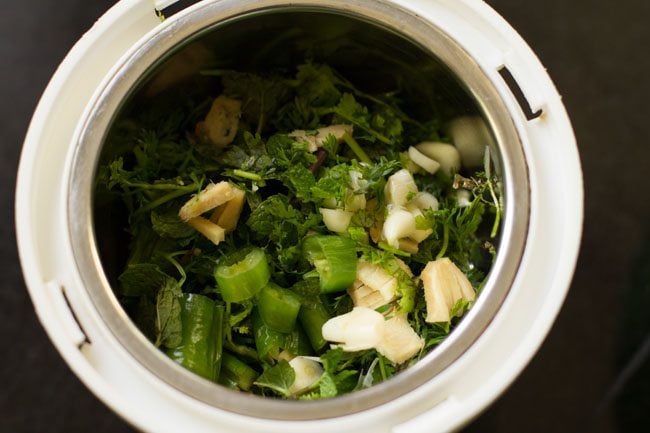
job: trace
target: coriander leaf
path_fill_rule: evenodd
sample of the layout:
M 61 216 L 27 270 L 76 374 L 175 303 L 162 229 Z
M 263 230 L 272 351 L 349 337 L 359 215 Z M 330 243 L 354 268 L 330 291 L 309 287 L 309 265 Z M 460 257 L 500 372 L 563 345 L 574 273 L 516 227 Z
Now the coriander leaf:
M 296 196 L 301 199 L 307 201 L 311 200 L 311 188 L 315 186 L 316 182 L 313 173 L 306 167 L 299 165 L 294 165 L 285 171 L 280 177 L 283 181 Z
M 324 200 L 335 200 L 337 206 L 343 203 L 350 180 L 350 174 L 351 166 L 344 164 L 339 164 L 324 171 L 320 178 L 312 188 L 311 186 L 311 193 L 314 198 L 320 202 Z
M 269 155 L 275 165 L 281 168 L 286 169 L 296 165 L 308 166 L 314 162 L 316 158 L 308 149 L 305 143 L 296 140 L 296 139 L 285 134 L 275 134 L 268 139 L 266 146 Z
M 286 360 L 281 360 L 274 366 L 266 369 L 257 379 L 254 384 L 260 387 L 268 388 L 283 396 L 288 397 L 291 395 L 290 389 L 295 380 L 295 371 Z
M 255 133 L 260 134 L 265 130 L 271 116 L 281 105 L 287 99 L 289 89 L 285 80 L 277 75 L 265 76 L 254 74 L 229 71 L 222 76 L 222 82 L 225 94 L 242 101 L 242 108 L 243 118 L 248 124 L 255 125 Z
M 321 221 L 320 214 L 316 213 L 311 210 L 306 214 L 291 205 L 287 196 L 282 194 L 275 194 L 263 201 L 252 211 L 246 224 L 251 229 L 253 238 L 260 242 L 270 242 L 275 247 L 274 256 L 277 265 L 286 272 L 295 273 L 297 263 L 301 256 L 301 242 L 307 231 L 317 226 Z
M 338 105 L 331 109 L 331 112 L 335 114 L 333 121 L 335 123 L 351 123 L 356 127 L 355 134 L 360 138 L 372 142 L 379 141 L 392 148 L 397 148 L 401 145 L 403 128 L 402 123 L 397 114 L 385 106 L 372 114 L 369 109 L 357 102 L 353 95 L 348 93 L 344 93 Z
M 332 156 L 336 156 L 338 154 L 339 148 L 339 143 L 337 139 L 333 134 L 329 134 L 323 141 L 322 146 L 322 148 L 326 151 L 328 155 Z
M 242 136 L 242 140 L 238 140 L 237 144 L 229 146 L 227 150 L 218 157 L 220 163 L 230 167 L 247 171 L 253 172 L 257 174 L 266 175 L 268 171 L 272 171 L 273 165 L 273 161 L 267 152 L 265 144 L 259 134 L 254 135 L 249 132 L 244 132 Z
M 470 309 L 473 302 L 466 299 L 460 298 L 453 306 L 450 313 L 450 317 L 461 317 Z
M 165 284 L 158 293 L 156 303 L 156 320 L 155 324 L 156 338 L 155 345 L 160 346 L 162 345 L 168 348 L 176 348 L 181 344 L 182 338 L 181 303 L 180 303 L 182 292 L 176 281 L 169 278 Z
M 321 125 L 323 116 L 334 106 L 338 103 L 341 97 L 341 93 L 338 87 L 339 82 L 331 69 L 327 66 L 308 63 L 298 66 L 296 78 L 288 82 L 294 92 L 294 98 L 279 109 L 273 123 L 279 131 L 288 131 L 296 129 L 314 129 Z
M 344 93 L 338 105 L 331 110 L 335 115 L 333 123 L 349 123 L 353 124 L 356 130 L 356 135 L 365 140 L 372 142 L 378 140 L 386 144 L 391 144 L 390 139 L 372 128 L 371 121 L 371 116 L 368 111 L 368 108 L 358 103 L 352 94 Z
M 398 113 L 386 106 L 380 108 L 373 113 L 370 122 L 370 126 L 376 131 L 387 137 L 394 146 L 397 147 L 401 144 L 402 140 L 403 128 L 402 121 L 399 117 Z
M 384 199 L 384 188 L 388 177 L 396 172 L 401 168 L 398 160 L 389 160 L 383 157 L 373 164 L 359 164 L 356 169 L 361 172 L 365 183 L 364 191 L 370 192 L 370 194 L 378 199 L 379 203 L 383 205 Z
M 340 82 L 330 67 L 323 65 L 308 63 L 299 66 L 295 81 L 293 83 L 297 94 L 312 106 L 319 107 L 329 107 L 336 104 L 341 97 L 341 93 L 337 87 Z
M 267 239 L 275 243 L 280 246 L 289 246 L 298 244 L 307 231 L 316 225 L 320 220 L 317 214 L 310 213 L 308 216 L 304 214 L 290 204 L 288 196 L 281 194 L 276 194 L 263 201 L 252 211 L 250 216 L 246 223 L 251 229 L 256 237 L 261 240 Z

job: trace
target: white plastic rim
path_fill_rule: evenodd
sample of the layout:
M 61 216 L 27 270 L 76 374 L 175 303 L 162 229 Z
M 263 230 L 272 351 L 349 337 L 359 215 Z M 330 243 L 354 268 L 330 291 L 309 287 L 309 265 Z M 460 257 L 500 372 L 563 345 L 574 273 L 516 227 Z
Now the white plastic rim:
M 27 134 L 20 163 L 16 194 L 16 226 L 20 257 L 28 289 L 45 330 L 69 366 L 94 394 L 136 427 L 146 431 L 165 432 L 284 432 L 409 432 L 453 431 L 469 421 L 503 392 L 531 359 L 549 330 L 566 295 L 575 266 L 582 227 L 582 178 L 574 135 L 559 96 L 541 63 L 517 33 L 485 3 L 475 0 L 385 0 L 412 11 L 441 28 L 471 55 L 494 85 L 509 110 L 523 145 L 529 170 L 531 210 L 527 246 L 517 277 L 495 319 L 469 350 L 431 382 L 388 404 L 341 418 L 313 421 L 275 421 L 251 418 L 216 409 L 181 394 L 143 368 L 119 345 L 97 314 L 75 272 L 64 221 L 66 156 L 80 122 L 102 83 L 122 57 L 128 56 L 158 26 L 172 26 L 177 15 L 161 24 L 148 0 L 122 0 L 106 13 L 74 47 L 54 75 L 39 104 Z M 519 84 L 533 111 L 542 110 L 542 116 L 529 121 L 498 71 L 505 65 Z

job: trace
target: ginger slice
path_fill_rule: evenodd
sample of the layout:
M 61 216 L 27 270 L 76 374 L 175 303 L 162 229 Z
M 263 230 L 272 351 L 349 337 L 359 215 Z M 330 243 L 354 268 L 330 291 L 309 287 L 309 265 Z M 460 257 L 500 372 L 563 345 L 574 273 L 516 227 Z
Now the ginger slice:
M 204 121 L 200 125 L 199 129 L 208 139 L 211 142 L 219 148 L 223 148 L 232 143 L 237 133 L 241 111 L 241 101 L 222 95 L 215 99 Z
M 225 180 L 216 184 L 209 184 L 201 191 L 185 203 L 179 212 L 180 219 L 184 221 L 188 221 L 231 200 L 234 196 L 235 192 L 233 186 Z
M 203 235 L 216 245 L 217 245 L 225 239 L 225 229 L 218 225 L 205 218 L 198 216 L 200 217 L 195 217 L 187 221 L 187 225 L 188 224 Z
M 210 221 L 224 228 L 227 234 L 228 233 L 232 232 L 236 227 L 245 202 L 245 192 L 238 188 L 234 187 L 233 190 L 232 198 L 222 205 L 216 208 L 210 218 Z
M 443 258 L 429 262 L 421 273 L 421 278 L 423 282 L 427 313 L 426 321 L 429 323 L 442 322 L 448 322 L 451 318 L 450 313 L 457 301 L 461 299 L 472 301 L 476 298 L 475 292 L 470 282 L 463 272 L 448 258 Z
M 424 345 L 424 339 L 419 336 L 412 328 L 404 315 L 396 315 L 385 321 L 384 326 L 384 335 L 382 339 L 376 346 L 377 351 L 387 358 L 392 364 L 401 364 L 411 358 L 421 350 Z
M 346 124 L 338 124 L 316 129 L 315 131 L 297 130 L 292 131 L 289 135 L 298 141 L 306 143 L 310 152 L 315 152 L 318 148 L 322 146 L 328 136 L 332 134 L 339 143 L 343 142 L 343 137 L 346 133 L 351 135 L 353 131 L 353 126 Z

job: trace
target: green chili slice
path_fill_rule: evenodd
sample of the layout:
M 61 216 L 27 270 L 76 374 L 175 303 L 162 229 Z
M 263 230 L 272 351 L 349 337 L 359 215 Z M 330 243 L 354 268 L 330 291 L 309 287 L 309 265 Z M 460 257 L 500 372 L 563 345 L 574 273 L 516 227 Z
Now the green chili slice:
M 298 296 L 290 290 L 284 289 L 272 283 L 268 283 L 261 291 L 258 296 L 258 307 L 259 313 L 263 321 L 271 328 L 279 332 L 288 333 L 294 329 L 301 304 Z
M 251 313 L 253 326 L 255 343 L 256 348 L 259 358 L 270 363 L 275 360 L 278 360 L 281 351 L 286 351 L 293 355 L 311 355 L 313 352 L 309 339 L 304 330 L 298 325 L 289 333 L 282 333 L 271 328 L 262 320 L 257 309 Z
M 224 264 L 217 267 L 215 271 L 215 277 L 217 284 L 221 291 L 222 298 L 227 302 L 240 302 L 251 298 L 257 294 L 268 282 L 270 278 L 270 271 L 264 251 L 258 248 L 255 248 L 237 253 L 228 260 L 231 264 Z
M 303 252 L 308 261 L 313 264 L 319 275 L 321 293 L 329 293 L 342 291 L 351 286 L 356 277 L 356 273 L 357 255 L 355 242 L 348 238 L 337 236 L 324 235 L 322 236 L 311 236 L 305 239 L 303 243 Z
M 236 357 L 228 352 L 223 352 L 221 374 L 218 382 L 232 388 L 236 387 L 247 392 L 252 387 L 253 383 L 259 375 L 255 370 L 245 363 L 240 360 Z
M 181 345 L 167 353 L 172 359 L 186 368 L 207 379 L 214 380 L 218 377 L 221 364 L 223 329 L 223 307 L 215 305 L 214 301 L 205 296 L 196 294 L 184 294 L 181 302 L 182 338 Z
M 331 317 L 324 305 L 319 302 L 310 302 L 302 305 L 299 314 L 299 320 L 314 350 L 318 351 L 326 345 L 326 341 L 322 335 L 322 327 Z

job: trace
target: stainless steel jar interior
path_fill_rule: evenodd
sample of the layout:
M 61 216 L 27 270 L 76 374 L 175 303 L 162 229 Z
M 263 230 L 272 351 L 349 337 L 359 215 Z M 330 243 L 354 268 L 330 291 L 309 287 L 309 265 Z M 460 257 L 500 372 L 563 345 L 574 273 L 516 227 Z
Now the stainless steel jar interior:
M 515 276 L 523 252 L 528 222 L 529 201 L 528 178 L 520 141 L 509 114 L 489 79 L 463 49 L 434 25 L 388 2 L 366 0 L 344 1 L 332 0 L 291 3 L 277 0 L 222 0 L 204 5 L 163 25 L 126 60 L 103 90 L 86 120 L 76 146 L 68 183 L 68 227 L 78 272 L 95 307 L 108 328 L 133 357 L 154 374 L 179 391 L 221 409 L 261 418 L 288 419 L 320 419 L 346 415 L 384 404 L 431 380 L 466 351 L 488 325 L 502 303 Z M 442 115 L 450 117 L 463 114 L 481 115 L 491 129 L 496 145 L 492 150 L 493 160 L 503 180 L 505 216 L 501 232 L 499 254 L 488 281 L 473 309 L 445 341 L 417 364 L 389 381 L 349 395 L 322 401 L 285 401 L 241 394 L 215 385 L 179 367 L 157 350 L 136 328 L 117 301 L 111 290 L 125 245 L 116 236 L 122 228 L 120 218 L 99 218 L 111 212 L 93 201 L 94 179 L 100 155 L 108 151 L 104 144 L 113 121 L 129 101 L 150 90 L 152 80 L 164 72 L 172 55 L 182 56 L 197 43 L 208 47 L 216 56 L 210 59 L 210 67 L 252 70 L 269 70 L 301 63 L 306 57 L 333 65 L 365 90 L 374 91 L 391 88 L 390 77 L 400 75 L 406 84 L 403 99 L 409 103 L 417 115 L 424 116 L 433 110 L 446 110 Z M 439 101 L 439 105 L 422 104 L 425 99 Z M 94 215 L 95 204 L 101 211 Z

